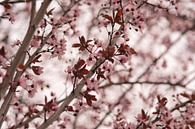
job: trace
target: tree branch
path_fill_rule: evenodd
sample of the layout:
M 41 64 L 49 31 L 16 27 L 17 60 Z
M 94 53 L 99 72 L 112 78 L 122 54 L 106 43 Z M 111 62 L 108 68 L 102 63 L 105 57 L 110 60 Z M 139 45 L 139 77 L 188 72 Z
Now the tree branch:
M 178 105 L 177 105 L 170 110 L 171 112 L 175 112 L 173 111 L 177 110 L 182 107 L 186 106 L 188 104 L 193 102 L 195 100 L 191 99 L 189 100 L 184 102 Z
M 35 18 L 34 17 L 33 19 L 35 11 L 33 6 L 32 9 L 33 12 L 30 14 L 32 15 L 30 21 L 31 25 L 30 23 L 28 30 L 24 39 L 21 46 L 16 54 L 16 55 L 11 65 L 8 69 L 5 77 L 1 85 L 0 86 L 0 98 L 2 98 L 6 92 L 11 82 L 14 77 L 14 75 L 16 71 L 17 67 L 21 62 L 24 59 L 20 57 L 25 57 L 26 52 L 25 52 L 29 45 L 31 39 L 39 23 L 42 19 L 45 13 L 47 8 L 52 0 L 45 0 L 42 4 L 42 5 L 39 10 Z M 10 89 L 1 107 L 0 112 L 0 129 L 1 127 L 3 122 L 6 114 L 7 114 L 9 108 L 9 104 L 11 101 L 13 95 L 15 94 L 16 86 L 13 86 L 11 85 Z M 18 76 L 16 76 L 16 79 L 18 79 Z M 16 75 L 18 75 L 17 73 Z
M 23 0 L 9 1 L 5 0 L 1 2 L 0 1 L 0 5 L 9 4 L 14 4 L 25 3 L 33 1 L 39 1 L 37 0 Z
M 19 65 L 21 61 L 21 56 L 22 58 L 24 54 L 25 56 L 25 53 L 28 47 L 33 35 L 34 35 L 34 33 L 39 23 L 42 19 L 45 13 L 47 8 L 52 0 L 44 0 L 44 1 L 36 16 L 32 22 L 32 23 L 29 27 L 23 41 L 21 46 L 17 52 L 15 57 L 7 71 L 6 75 L 3 80 L 2 84 L 0 86 L 0 99 L 4 96 L 9 86 L 9 82 L 10 84 L 12 80 L 18 65 Z
M 184 85 L 180 83 L 165 82 L 160 82 L 146 81 L 133 81 L 135 82 L 131 81 L 133 82 L 129 81 L 124 81 L 122 82 L 112 83 L 104 85 L 98 88 L 100 89 L 104 89 L 112 86 L 113 85 L 117 85 L 128 84 L 132 85 L 137 84 L 150 84 L 159 85 L 163 85 L 178 86 L 184 88 L 185 88 L 186 85 Z

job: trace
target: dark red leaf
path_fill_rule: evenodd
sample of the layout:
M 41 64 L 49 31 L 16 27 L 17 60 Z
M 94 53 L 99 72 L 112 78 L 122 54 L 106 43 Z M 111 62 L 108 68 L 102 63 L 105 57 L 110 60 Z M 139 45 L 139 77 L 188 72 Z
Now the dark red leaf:
M 80 37 L 79 38 L 81 44 L 86 44 L 84 36 L 82 36 Z
M 89 74 L 90 72 L 90 71 L 86 69 L 82 69 L 81 72 L 83 75 Z
M 113 23 L 113 21 L 112 17 L 106 14 L 104 14 L 101 16 L 107 19 L 112 23 Z
M 94 96 L 96 95 L 92 95 L 90 94 L 86 91 L 87 92 L 83 92 L 85 93 L 83 94 L 86 100 L 88 105 L 91 106 L 92 106 L 92 101 L 97 101 L 96 97 Z
M 109 57 L 112 57 L 114 55 L 115 51 L 115 47 L 114 46 L 112 47 L 108 47 L 107 49 Z
M 118 10 L 114 19 L 115 22 L 121 24 L 122 14 L 122 9 L 121 9 L 119 10 Z
M 85 49 L 85 47 L 84 46 L 80 46 L 79 50 L 82 51 L 86 50 Z
M 32 66 L 32 67 L 33 72 L 37 75 L 40 75 L 42 72 L 42 67 L 38 66 Z
M 5 57 L 5 49 L 3 45 L 0 50 L 0 55 L 3 57 Z
M 163 97 L 162 99 L 159 95 L 157 97 L 159 104 L 160 107 L 164 107 L 167 103 L 167 98 Z
M 129 49 L 130 54 L 137 54 L 137 52 L 132 48 Z
M 53 10 L 56 8 L 53 8 L 49 10 L 46 14 L 48 17 L 53 14 Z
M 80 37 L 79 38 L 80 43 L 75 43 L 71 46 L 74 47 L 80 47 L 79 50 L 82 51 L 83 51 L 88 48 L 89 44 L 88 43 L 94 40 L 88 40 L 86 41 L 84 37 L 85 36 L 82 36 Z
M 86 100 L 88 105 L 91 106 L 92 106 L 92 101 L 87 99 Z
M 77 63 L 77 64 L 74 65 L 74 68 L 77 70 L 81 69 L 81 68 L 85 63 L 86 62 L 82 59 L 79 59 Z
M 142 111 L 142 118 L 145 119 L 147 118 L 147 116 L 144 110 L 142 108 L 141 113 Z
M 87 40 L 87 44 L 88 43 L 92 41 L 94 40 Z
M 193 92 L 191 96 L 191 99 L 194 100 L 195 100 L 195 92 Z
M 90 70 L 89 72 L 86 68 L 85 70 L 86 65 L 84 65 L 84 66 L 76 71 L 73 72 L 74 75 L 80 79 L 85 77 L 83 76 L 86 75 L 90 73 Z
M 80 47 L 82 45 L 78 43 L 76 43 L 71 46 L 73 47 Z
M 100 52 L 104 58 L 108 59 L 109 58 L 113 57 L 115 52 L 115 47 L 109 47 L 105 50 L 100 51 Z
M 99 80 L 101 78 L 106 79 L 106 77 L 104 75 L 105 71 L 101 71 L 100 67 L 96 72 L 97 74 L 97 80 Z
M 137 54 L 135 50 L 134 49 L 129 47 L 129 45 L 125 44 L 121 44 L 121 45 L 118 50 L 120 54 L 122 54 L 128 56 L 133 54 Z
M 190 99 L 191 98 L 190 94 L 189 94 L 185 92 L 181 93 L 180 94 L 180 95 L 186 98 Z

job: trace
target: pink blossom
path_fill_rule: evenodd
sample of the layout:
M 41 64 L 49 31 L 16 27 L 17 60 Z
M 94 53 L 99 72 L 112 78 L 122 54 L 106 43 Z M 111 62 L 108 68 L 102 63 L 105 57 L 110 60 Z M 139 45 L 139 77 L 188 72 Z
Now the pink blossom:
M 22 76 L 19 80 L 19 85 L 24 88 L 28 87 L 27 86 L 27 83 L 28 79 L 26 77 Z
M 57 125 L 61 128 L 59 129 L 63 129 L 67 127 L 67 125 L 71 120 L 72 119 L 68 116 L 64 116 L 63 121 Z
M 6 9 L 4 13 L 5 17 L 7 15 L 10 22 L 13 23 L 15 20 L 15 15 L 11 8 L 10 9 Z
M 40 43 L 40 38 L 39 40 L 38 36 L 36 36 L 32 39 L 31 44 L 31 46 L 37 48 L 39 47 Z
M 31 98 L 33 98 L 35 94 L 37 91 L 37 89 L 35 88 L 31 88 L 33 89 L 29 89 L 28 92 L 28 96 Z
M 92 55 L 91 53 L 86 61 L 86 64 L 89 65 L 90 65 L 94 64 L 96 60 L 96 56 L 98 56 L 94 53 L 92 53 Z
M 163 38 L 162 41 L 163 45 L 166 45 L 164 46 L 169 47 L 171 45 L 171 41 L 169 36 L 167 36 Z
M 40 23 L 40 27 L 43 28 L 44 28 L 48 25 L 47 24 L 45 19 L 42 19 Z
M 65 71 L 66 72 L 69 74 L 71 74 L 73 70 L 74 69 L 70 66 L 68 66 Z
M 108 62 L 105 62 L 102 67 L 103 69 L 104 70 L 108 72 L 108 73 L 112 73 L 113 67 L 112 69 L 112 65 Z
M 122 63 L 126 63 L 128 61 L 128 57 L 124 55 L 122 55 L 118 58 L 121 58 L 118 60 Z
M 125 128 L 128 129 L 136 129 L 138 127 L 136 125 L 132 123 L 128 123 L 127 127 Z
M 91 90 L 97 90 L 98 88 L 98 81 L 94 79 L 96 78 L 91 78 L 93 79 L 87 79 L 86 82 L 87 87 Z
M 52 39 L 52 45 L 54 50 L 50 53 L 52 53 L 52 57 L 58 57 L 58 59 L 61 59 L 64 54 L 65 54 L 66 46 L 66 40 L 65 39 L 61 39 L 59 42 L 55 40 L 55 37 L 53 41 Z

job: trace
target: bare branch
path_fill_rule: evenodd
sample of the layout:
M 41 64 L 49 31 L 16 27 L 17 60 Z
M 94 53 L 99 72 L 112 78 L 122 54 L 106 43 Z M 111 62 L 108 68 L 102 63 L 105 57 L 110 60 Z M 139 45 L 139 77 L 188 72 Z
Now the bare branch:
M 39 23 L 42 19 L 45 13 L 47 8 L 51 1 L 52 0 L 45 0 L 43 3 L 36 16 L 32 22 L 32 23 L 29 27 L 21 46 L 16 54 L 15 58 L 14 59 L 11 64 L 11 65 L 8 69 L 5 78 L 3 80 L 2 84 L 0 86 L 0 99 L 4 96 L 9 86 L 9 84 L 13 78 L 15 72 L 17 67 L 20 63 L 21 62 L 21 58 L 25 53 L 25 52 L 27 49 L 34 33 Z
M 0 98 L 2 98 L 6 92 L 8 87 L 9 87 L 10 83 L 11 80 L 12 82 L 13 77 L 17 67 L 21 62 L 23 60 L 20 58 L 25 56 L 25 52 L 29 45 L 31 39 L 39 23 L 42 19 L 45 13 L 47 8 L 51 2 L 51 0 L 45 0 L 39 10 L 36 16 L 32 21 L 32 24 L 30 25 L 25 37 L 22 43 L 22 45 L 19 49 L 13 61 L 7 71 L 7 75 L 10 75 L 5 77 L 0 87 L 1 87 L 0 92 Z M 9 104 L 12 98 L 12 97 L 15 93 L 16 86 L 11 86 L 11 87 L 2 105 L 0 110 L 0 114 L 1 118 L 0 119 L 0 127 L 1 127 L 6 114 L 9 108 Z M 34 15 L 34 13 L 31 14 Z

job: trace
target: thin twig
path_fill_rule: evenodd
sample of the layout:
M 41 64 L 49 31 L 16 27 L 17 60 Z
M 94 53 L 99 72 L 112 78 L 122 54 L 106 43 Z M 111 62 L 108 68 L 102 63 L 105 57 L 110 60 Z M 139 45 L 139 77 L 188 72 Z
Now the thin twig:
M 11 1 L 5 0 L 1 2 L 0 1 L 0 5 L 10 4 L 14 4 L 27 3 L 33 1 L 39 1 L 37 0 L 21 0 Z
M 132 85 L 137 84 L 146 84 L 161 85 L 165 85 L 174 86 L 178 86 L 184 88 L 187 86 L 180 83 L 165 82 L 160 82 L 156 81 L 158 82 L 148 81 L 124 81 L 122 82 L 112 83 L 104 85 L 98 88 L 100 89 L 104 89 L 110 87 L 114 85 L 119 85 L 128 84 Z

